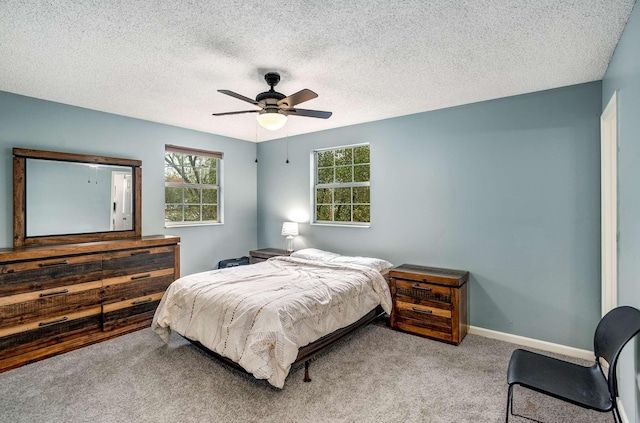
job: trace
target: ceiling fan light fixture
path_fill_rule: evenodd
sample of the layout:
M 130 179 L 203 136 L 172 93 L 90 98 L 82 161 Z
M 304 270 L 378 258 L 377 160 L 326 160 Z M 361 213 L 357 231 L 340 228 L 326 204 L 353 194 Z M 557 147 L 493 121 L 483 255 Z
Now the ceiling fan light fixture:
M 283 114 L 279 114 L 277 110 L 263 110 L 258 114 L 257 118 L 259 125 L 268 130 L 277 130 L 283 127 L 287 120 L 287 116 Z

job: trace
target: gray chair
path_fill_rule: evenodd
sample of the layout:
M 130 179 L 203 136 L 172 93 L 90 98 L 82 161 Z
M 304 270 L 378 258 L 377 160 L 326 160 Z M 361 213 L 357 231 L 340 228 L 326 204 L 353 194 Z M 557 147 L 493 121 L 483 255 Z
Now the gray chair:
M 513 413 L 513 386 L 518 385 L 545 394 L 581 407 L 602 412 L 613 412 L 614 422 L 622 422 L 617 407 L 616 399 L 618 395 L 616 372 L 617 361 L 623 348 L 640 330 L 640 311 L 632 307 L 622 306 L 612 310 L 601 319 L 595 331 L 594 344 L 595 362 L 590 368 L 520 349 L 514 351 L 510 359 L 507 380 L 509 386 L 506 416 L 507 423 L 511 414 L 534 421 L 539 421 Z M 607 377 L 599 359 L 604 359 L 609 365 Z

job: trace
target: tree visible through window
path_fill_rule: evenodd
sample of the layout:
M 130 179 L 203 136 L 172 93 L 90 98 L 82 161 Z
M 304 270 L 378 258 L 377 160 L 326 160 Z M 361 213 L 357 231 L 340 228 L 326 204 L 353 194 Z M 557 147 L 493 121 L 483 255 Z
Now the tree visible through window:
M 165 150 L 165 226 L 172 226 L 208 223 L 221 223 L 221 212 L 220 208 L 221 190 L 220 182 L 222 154 L 217 152 L 213 152 L 166 145 Z
M 370 148 L 368 144 L 327 149 L 314 151 L 315 172 L 314 197 L 314 204 L 315 208 L 314 223 L 331 223 L 365 225 L 370 224 Z

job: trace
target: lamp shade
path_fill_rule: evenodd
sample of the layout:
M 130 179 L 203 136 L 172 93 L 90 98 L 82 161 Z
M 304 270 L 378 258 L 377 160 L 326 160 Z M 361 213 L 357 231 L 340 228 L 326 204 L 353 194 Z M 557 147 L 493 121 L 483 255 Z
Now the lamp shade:
M 298 236 L 299 232 L 298 231 L 298 223 L 294 222 L 284 222 L 282 228 L 281 236 Z
M 260 125 L 264 128 L 270 130 L 276 130 L 282 128 L 285 124 L 287 120 L 287 116 L 279 113 L 278 114 L 277 110 L 273 111 L 269 110 L 265 110 L 258 113 L 257 119 Z

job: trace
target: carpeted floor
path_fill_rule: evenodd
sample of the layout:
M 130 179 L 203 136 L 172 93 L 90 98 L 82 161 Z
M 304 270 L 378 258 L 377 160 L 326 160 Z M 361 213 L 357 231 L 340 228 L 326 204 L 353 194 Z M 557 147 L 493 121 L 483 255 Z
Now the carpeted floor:
M 518 346 L 469 334 L 458 347 L 391 330 L 379 324 L 367 326 L 316 359 L 310 364 L 312 383 L 303 383 L 303 366 L 293 368 L 282 391 L 213 360 L 174 333 L 168 345 L 163 344 L 159 337 L 147 329 L 0 374 L 0 422 L 25 422 L 155 422 L 321 422 L 325 423 L 352 422 L 475 422 L 504 422 L 507 389 L 506 372 L 510 354 Z M 515 411 L 548 422 L 612 422 L 611 415 L 583 410 L 517 387 L 515 393 Z M 513 423 L 528 421 L 514 416 Z

